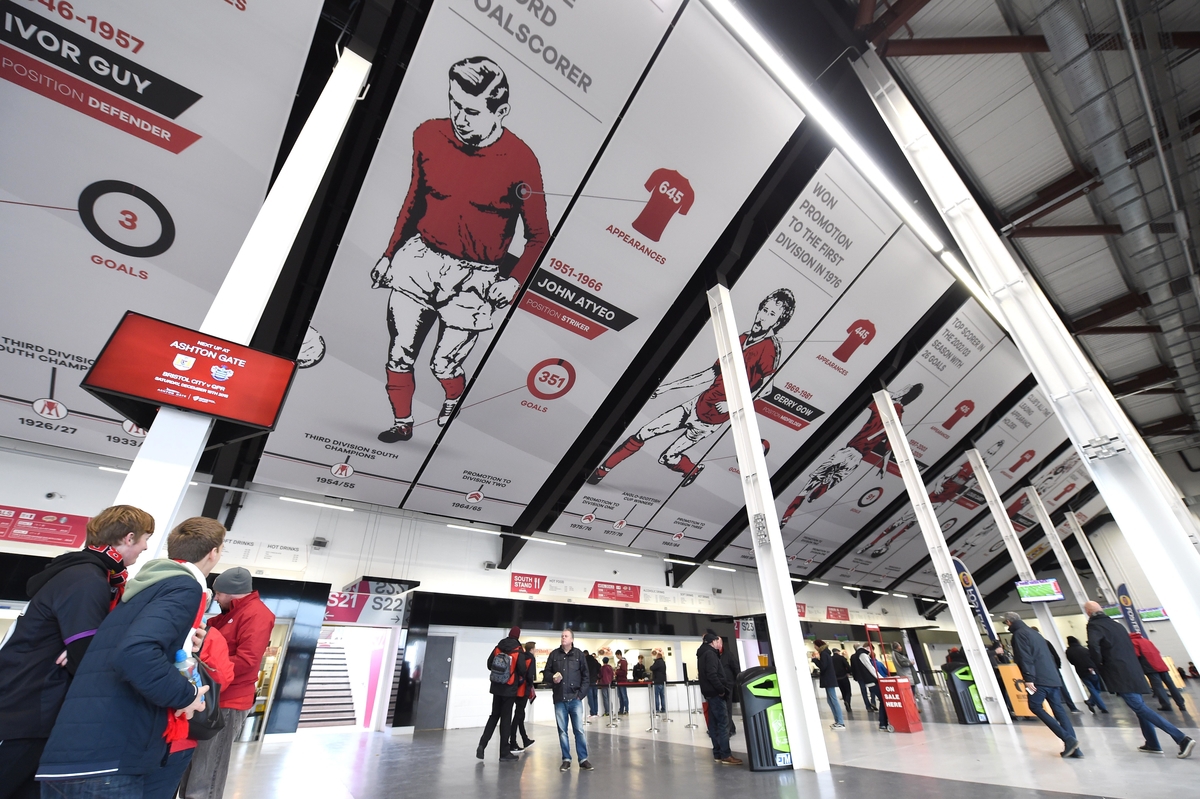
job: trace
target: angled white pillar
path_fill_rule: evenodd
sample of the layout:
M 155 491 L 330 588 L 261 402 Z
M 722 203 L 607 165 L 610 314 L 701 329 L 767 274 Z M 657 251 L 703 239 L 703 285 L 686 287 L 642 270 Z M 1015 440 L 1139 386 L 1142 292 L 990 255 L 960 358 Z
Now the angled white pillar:
M 990 723 L 995 724 L 1012 724 L 994 669 L 984 649 L 979 629 L 941 528 L 928 497 L 928 493 L 889 393 L 882 389 L 872 396 L 880 415 L 895 462 L 900 471 L 914 512 L 927 547 L 947 604 Z
M 853 64 L 856 72 L 981 284 L 979 299 L 1007 329 L 1049 399 L 1055 413 L 1078 450 L 1139 563 L 1171 619 L 1192 660 L 1200 660 L 1200 528 L 1179 493 L 1037 285 L 989 223 L 957 171 L 881 59 L 871 50 Z M 942 260 L 955 264 L 954 256 L 946 252 Z
M 829 771 L 830 765 L 815 693 L 807 665 L 800 662 L 804 650 L 803 637 L 765 458 L 737 326 L 728 289 L 718 285 L 707 292 L 726 395 L 731 432 L 734 439 L 760 584 L 768 622 L 782 705 L 794 769 L 804 768 L 820 772 Z
M 979 487 L 986 500 L 993 519 L 1021 581 L 1030 581 L 1037 579 L 1023 547 L 1014 529 L 1002 500 L 995 486 L 982 455 L 976 448 L 967 453 Z M 1065 644 L 1054 621 L 1050 608 L 1043 602 L 1031 603 L 1044 638 L 1059 652 L 1065 652 Z M 1067 690 L 1073 700 L 1084 701 L 1089 697 L 1072 668 L 1061 671 Z
M 1030 486 L 1025 489 L 1025 494 L 1028 502 L 1034 510 L 1034 514 L 1042 528 L 1063 572 L 1072 594 L 1082 613 L 1086 616 L 1083 609 L 1086 602 L 1090 600 L 1085 588 L 1067 552 L 1064 544 L 1057 531 L 1054 527 L 1042 500 L 1034 487 Z
M 369 73 L 371 62 L 346 48 L 270 190 L 200 328 L 200 332 L 248 346 L 303 221 Z M 144 509 L 155 518 L 156 531 L 150 549 L 133 568 L 162 554 L 167 534 L 182 503 L 213 425 L 213 418 L 165 407 L 158 413 L 115 500 L 115 504 L 131 504 Z
M 1117 596 L 1112 584 L 1103 566 L 1091 545 L 1074 511 L 1069 511 L 1065 514 L 1068 523 L 1092 571 L 1107 604 L 1114 606 L 1117 602 Z

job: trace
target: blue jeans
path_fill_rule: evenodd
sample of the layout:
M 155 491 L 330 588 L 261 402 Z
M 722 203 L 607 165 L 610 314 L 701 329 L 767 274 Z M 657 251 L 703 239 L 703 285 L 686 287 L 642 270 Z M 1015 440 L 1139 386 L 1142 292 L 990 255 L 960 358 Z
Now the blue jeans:
M 589 687 L 588 698 L 589 715 L 596 716 L 598 712 L 598 698 L 599 690 L 597 685 L 593 684 Z
M 657 713 L 665 713 L 666 709 L 665 690 L 666 684 L 654 684 L 653 688 L 655 711 Z
M 728 717 L 726 702 L 724 697 L 704 697 L 708 707 L 708 732 L 712 741 L 714 758 L 718 760 L 730 757 Z
M 41 783 L 41 799 L 142 799 L 144 779 L 142 775 L 131 775 L 112 774 L 84 779 L 45 781 Z
M 600 686 L 600 697 L 602 701 L 604 711 L 604 715 L 608 715 L 611 713 L 610 698 L 610 693 L 611 689 L 608 685 Z
M 1028 703 L 1029 708 L 1051 731 L 1065 743 L 1077 739 L 1075 732 L 1061 700 L 1061 687 L 1037 686 L 1036 692 L 1029 696 Z M 1048 701 L 1053 712 L 1053 717 L 1043 709 L 1043 701 Z
M 886 729 L 889 725 L 886 707 L 882 700 L 881 692 L 877 683 L 870 685 L 871 695 L 874 697 L 878 710 L 879 729 Z
M 170 754 L 165 765 L 144 776 L 142 799 L 175 799 L 184 772 L 191 761 L 196 750 L 192 748 Z
M 568 720 L 573 727 L 576 750 L 579 762 L 587 761 L 588 757 L 588 750 L 584 730 L 583 700 L 575 699 L 554 704 L 556 722 L 557 726 L 562 760 L 567 761 L 571 760 L 570 744 L 568 734 Z
M 1103 711 L 1107 712 L 1107 708 L 1101 696 L 1101 685 L 1099 675 L 1092 673 L 1084 677 L 1083 681 L 1089 692 L 1091 702 Z
M 617 691 L 619 707 L 618 713 L 628 713 L 628 697 L 627 688 L 622 685 L 617 685 Z
M 834 687 L 827 687 L 825 690 L 828 704 L 834 715 L 837 724 L 844 724 L 844 719 L 841 704 L 838 697 L 838 688 Z
M 1154 728 L 1157 727 L 1165 732 L 1179 745 L 1186 736 L 1177 728 L 1168 722 L 1146 705 L 1140 693 L 1121 693 L 1119 695 L 1129 708 L 1136 714 L 1147 745 L 1156 749 L 1161 748 Z

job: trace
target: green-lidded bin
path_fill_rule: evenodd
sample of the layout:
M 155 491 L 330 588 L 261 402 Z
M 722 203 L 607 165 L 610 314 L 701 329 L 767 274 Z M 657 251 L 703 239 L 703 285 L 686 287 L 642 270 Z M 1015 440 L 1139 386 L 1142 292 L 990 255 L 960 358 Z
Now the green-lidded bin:
M 754 667 L 741 673 L 738 680 L 742 709 L 743 725 L 748 751 L 748 762 L 751 771 L 772 771 L 792 768 L 792 760 L 775 668 Z
M 942 669 L 946 676 L 947 686 L 960 724 L 977 724 L 988 723 L 984 706 L 970 668 L 961 664 L 944 664 Z

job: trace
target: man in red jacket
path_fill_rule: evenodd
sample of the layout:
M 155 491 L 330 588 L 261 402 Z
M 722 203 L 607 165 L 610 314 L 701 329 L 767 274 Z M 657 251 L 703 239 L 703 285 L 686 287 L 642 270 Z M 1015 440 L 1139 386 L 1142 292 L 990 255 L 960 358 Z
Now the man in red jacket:
M 1160 711 L 1173 711 L 1167 693 L 1169 689 L 1170 697 L 1174 699 L 1180 710 L 1186 712 L 1185 699 L 1172 680 L 1169 669 L 1156 645 L 1139 633 L 1135 632 L 1129 635 L 1145 673 L 1160 703 Z
M 221 573 L 213 583 L 214 597 L 224 612 L 209 621 L 208 628 L 220 632 L 227 644 L 234 670 L 233 679 L 220 693 L 221 714 L 225 723 L 220 733 L 211 739 L 199 742 L 188 771 L 182 782 L 181 795 L 187 799 L 222 799 L 232 745 L 240 733 L 247 715 L 255 703 L 256 687 L 265 650 L 269 644 L 276 617 L 253 590 L 251 574 L 245 568 L 237 567 Z

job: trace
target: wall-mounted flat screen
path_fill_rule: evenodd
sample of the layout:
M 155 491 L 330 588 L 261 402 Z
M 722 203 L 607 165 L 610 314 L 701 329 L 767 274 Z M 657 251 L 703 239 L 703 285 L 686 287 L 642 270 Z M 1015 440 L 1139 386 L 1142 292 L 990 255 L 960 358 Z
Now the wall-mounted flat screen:
M 133 399 L 156 405 L 165 405 L 264 430 L 273 429 L 296 370 L 294 361 L 129 311 L 125 314 L 81 385 L 117 410 L 129 415 Z M 149 427 L 148 420 L 130 417 L 134 421 Z
M 1044 580 L 1022 581 L 1015 583 L 1020 601 L 1028 603 L 1057 601 L 1064 599 L 1064 595 L 1060 587 L 1057 579 L 1048 579 Z

